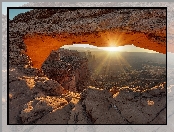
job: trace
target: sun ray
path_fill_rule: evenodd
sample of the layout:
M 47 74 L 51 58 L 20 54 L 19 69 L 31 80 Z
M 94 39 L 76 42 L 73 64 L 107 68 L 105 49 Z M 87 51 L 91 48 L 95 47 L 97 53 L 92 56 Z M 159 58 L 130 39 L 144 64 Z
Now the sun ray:
M 102 69 L 103 64 L 107 62 L 105 61 L 107 61 L 109 56 L 108 57 L 108 53 L 104 59 L 103 59 L 102 63 L 95 68 L 96 70 L 96 74 L 100 73 Z

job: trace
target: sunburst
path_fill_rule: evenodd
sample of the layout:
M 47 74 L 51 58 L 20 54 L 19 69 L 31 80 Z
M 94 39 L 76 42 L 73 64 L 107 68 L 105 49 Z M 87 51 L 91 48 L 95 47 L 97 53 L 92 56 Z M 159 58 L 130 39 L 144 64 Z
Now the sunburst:
M 103 47 L 102 49 L 106 51 L 113 52 L 117 51 L 121 51 L 122 50 L 121 47 Z

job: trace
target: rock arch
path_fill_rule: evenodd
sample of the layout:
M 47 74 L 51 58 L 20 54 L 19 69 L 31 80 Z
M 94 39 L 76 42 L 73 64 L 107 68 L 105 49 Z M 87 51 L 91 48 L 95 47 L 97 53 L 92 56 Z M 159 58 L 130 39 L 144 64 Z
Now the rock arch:
M 74 10 L 68 9 L 41 9 L 43 10 L 36 9 L 26 13 L 21 14 L 14 18 L 10 23 L 11 32 L 15 28 L 21 35 L 25 45 L 26 45 L 27 49 L 25 53 L 30 57 L 35 68 L 40 68 L 44 60 L 47 58 L 51 51 L 59 48 L 64 45 L 73 44 L 79 44 L 87 43 L 91 44 L 95 46 L 121 46 L 127 44 L 133 44 L 136 46 L 156 51 L 162 53 L 166 54 L 166 9 L 112 9 L 78 9 Z M 33 16 L 31 17 L 25 17 L 28 16 Z M 42 14 L 45 13 L 45 15 Z

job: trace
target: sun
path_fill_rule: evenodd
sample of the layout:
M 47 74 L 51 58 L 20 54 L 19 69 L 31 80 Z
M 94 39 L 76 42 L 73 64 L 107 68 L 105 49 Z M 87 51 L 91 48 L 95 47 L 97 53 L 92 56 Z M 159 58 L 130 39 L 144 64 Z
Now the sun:
M 104 50 L 112 52 L 118 51 L 122 50 L 118 47 L 105 47 Z

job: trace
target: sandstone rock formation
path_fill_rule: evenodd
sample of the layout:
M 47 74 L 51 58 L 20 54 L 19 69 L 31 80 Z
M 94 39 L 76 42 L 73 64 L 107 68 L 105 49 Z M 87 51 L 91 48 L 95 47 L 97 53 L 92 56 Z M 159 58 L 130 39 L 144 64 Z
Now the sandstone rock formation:
M 131 9 L 131 13 L 129 9 L 73 9 L 75 10 L 63 9 L 58 10 L 52 9 L 38 9 L 18 15 L 13 20 L 9 20 L 9 94 L 9 123 L 12 124 L 166 124 L 166 88 L 156 88 L 145 91 L 134 92 L 130 89 L 112 89 L 111 91 L 89 87 L 87 88 L 84 81 L 88 76 L 87 60 L 79 56 L 77 52 L 70 52 L 65 50 L 57 49 L 65 44 L 80 43 L 88 43 L 100 46 L 106 46 L 113 44 L 122 45 L 132 43 L 137 46 L 155 50 L 159 52 L 165 53 L 166 43 L 166 27 L 165 22 L 166 15 L 165 10 L 155 9 L 147 10 Z
M 142 92 L 137 92 L 129 91 L 125 89 L 119 91 L 114 94 L 109 92 L 105 90 L 93 88 L 88 88 L 85 93 L 85 98 L 82 103 L 85 107 L 86 111 L 94 124 L 154 124 L 152 123 L 157 124 L 160 122 L 155 122 L 156 118 L 159 118 L 161 122 L 160 121 L 161 124 L 166 123 L 166 118 L 165 114 L 166 108 L 166 94 L 165 89 L 159 90 L 160 89 L 155 89 L 148 91 Z M 153 94 L 154 90 L 158 90 L 158 91 L 154 96 Z
M 50 56 L 46 59 L 41 68 L 46 76 L 57 81 L 58 82 L 66 89 L 73 92 L 78 91 L 80 92 L 81 91 L 85 88 L 86 81 L 89 77 L 89 73 L 88 62 L 87 58 L 82 57 L 79 52 L 75 51 L 71 51 L 66 49 L 59 49 L 61 50 L 53 51 L 51 52 Z
M 118 46 L 128 44 L 133 44 L 136 46 L 149 49 L 154 50 L 161 53 L 166 53 L 166 9 L 117 9 L 111 8 L 113 9 L 39 9 L 31 10 L 30 12 L 22 13 L 17 16 L 12 20 L 10 20 L 9 29 L 10 33 L 18 33 L 19 37 L 23 37 L 22 38 L 27 47 L 26 53 L 31 59 L 34 67 L 40 68 L 42 64 L 48 56 L 50 54 L 51 50 L 55 50 L 62 46 L 66 44 L 81 43 L 81 44 L 85 43 L 92 44 L 98 46 Z
M 21 105 L 22 108 L 15 110 L 17 110 L 16 114 L 18 118 L 11 118 L 12 122 L 10 123 L 21 124 L 166 124 L 166 96 L 165 89 L 159 90 L 154 96 L 153 93 L 155 91 L 151 90 L 150 92 L 146 91 L 142 93 L 140 92 L 135 92 L 124 89 L 114 94 L 106 90 L 95 88 L 90 87 L 86 89 L 80 94 L 72 93 L 72 92 L 65 95 L 59 96 L 47 96 L 43 94 L 38 94 L 34 96 L 33 100 L 29 101 L 25 104 Z M 21 99 L 23 97 L 18 96 L 18 99 Z
M 146 90 L 139 91 L 135 91 L 132 89 L 124 88 L 120 89 L 116 88 L 111 89 L 110 91 L 97 88 L 90 87 L 86 88 L 80 93 L 75 93 L 65 89 L 57 82 L 46 77 L 41 77 L 31 74 L 26 74 L 21 70 L 15 67 L 9 69 L 9 118 L 10 124 L 166 124 L 166 87 L 162 87 L 162 85 Z

